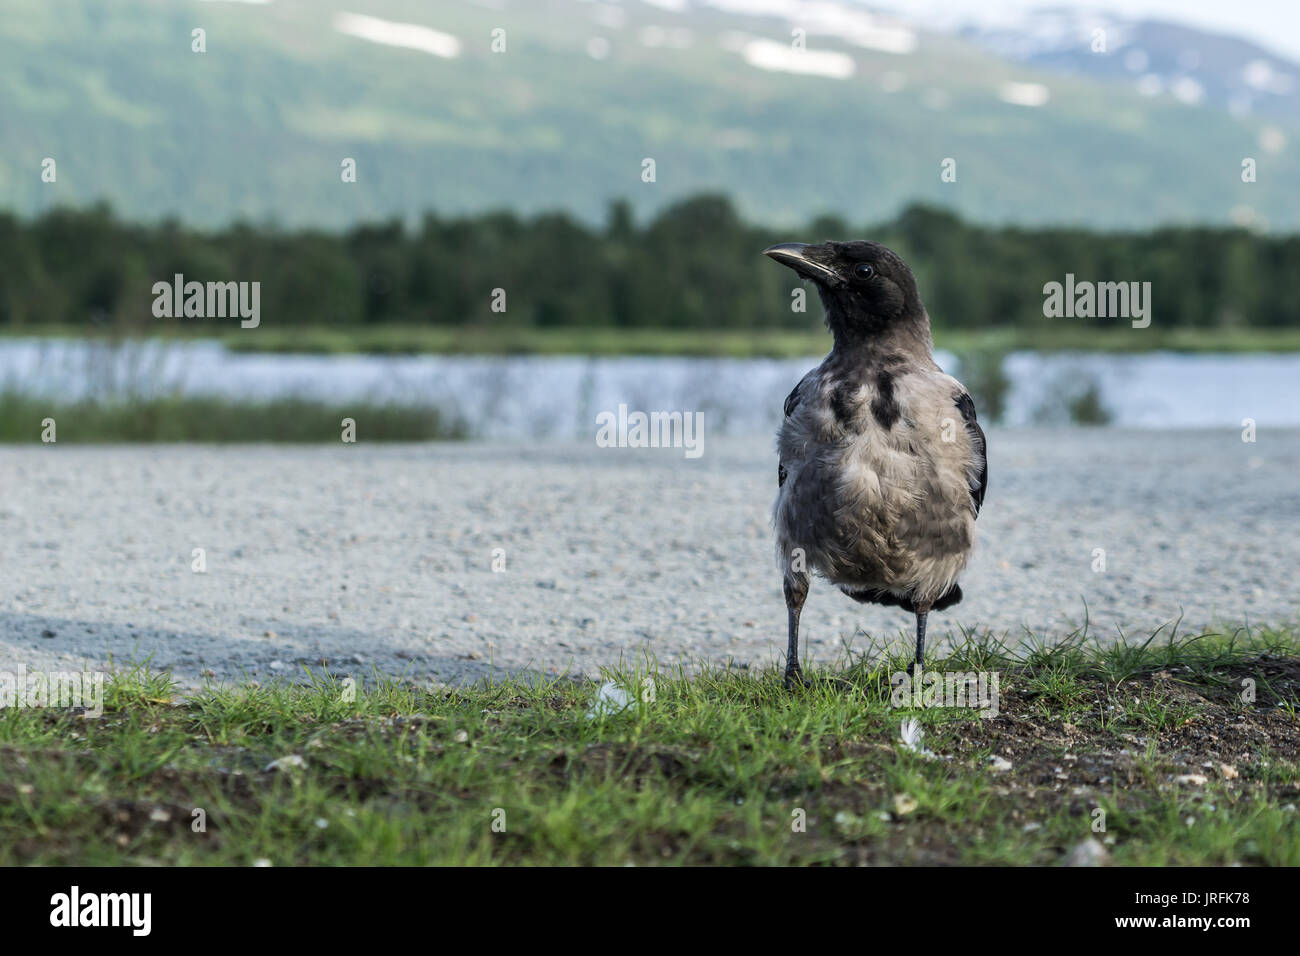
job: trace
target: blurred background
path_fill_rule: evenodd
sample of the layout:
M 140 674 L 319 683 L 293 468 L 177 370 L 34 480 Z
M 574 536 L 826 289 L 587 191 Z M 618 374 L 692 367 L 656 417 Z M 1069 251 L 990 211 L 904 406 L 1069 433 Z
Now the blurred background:
M 1300 8 L 1291 3 L 1136 0 L 1107 9 L 1014 2 L 860 3 L 849 0 L 6 0 L 0 41 L 0 439 L 37 441 L 43 418 L 58 417 L 61 440 L 337 440 L 341 416 L 365 419 L 367 439 L 591 437 L 597 411 L 617 407 L 704 410 L 711 433 L 753 434 L 774 428 L 785 393 L 830 343 L 815 296 L 798 312 L 791 274 L 759 255 L 772 242 L 872 237 L 893 247 L 913 266 L 934 325 L 940 363 L 971 385 L 983 419 L 999 424 L 1178 428 L 1300 424 Z M 1043 286 L 1077 280 L 1151 283 L 1151 320 L 1046 317 Z M 155 285 L 183 281 L 259 284 L 260 319 L 157 315 Z

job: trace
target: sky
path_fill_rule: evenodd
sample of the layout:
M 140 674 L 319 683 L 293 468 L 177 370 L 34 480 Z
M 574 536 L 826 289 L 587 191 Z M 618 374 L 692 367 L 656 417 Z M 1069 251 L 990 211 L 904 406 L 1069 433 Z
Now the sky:
M 1134 18 L 1164 19 L 1202 28 L 1243 37 L 1300 62 L 1300 0 L 1117 0 L 1113 3 L 1093 3 L 1081 4 L 1048 0 L 879 0 L 874 5 L 922 20 L 936 18 L 993 22 L 1026 10 L 1047 8 L 1098 9 Z

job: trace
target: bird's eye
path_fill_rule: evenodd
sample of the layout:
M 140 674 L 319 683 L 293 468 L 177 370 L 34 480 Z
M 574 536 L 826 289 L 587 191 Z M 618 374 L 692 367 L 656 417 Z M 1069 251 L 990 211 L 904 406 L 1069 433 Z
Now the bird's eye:
M 874 267 L 869 263 L 862 262 L 855 265 L 853 269 L 853 273 L 856 278 L 860 280 L 868 280 L 872 278 L 874 274 Z

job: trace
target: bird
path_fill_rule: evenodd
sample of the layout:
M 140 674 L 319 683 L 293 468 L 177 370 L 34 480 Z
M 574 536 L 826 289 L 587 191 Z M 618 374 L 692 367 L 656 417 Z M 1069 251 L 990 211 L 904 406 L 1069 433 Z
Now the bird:
M 772 515 L 789 620 L 785 686 L 807 685 L 798 657 L 799 621 L 814 571 L 857 602 L 897 607 L 916 615 L 915 661 L 907 670 L 922 666 L 928 613 L 952 607 L 963 598 L 957 579 L 968 563 L 975 543 L 975 520 L 983 505 L 988 476 L 985 439 L 969 390 L 934 362 L 930 318 L 920 298 L 913 272 L 899 255 L 878 242 L 857 240 L 777 244 L 763 253 L 815 285 L 833 341 L 829 355 L 795 385 L 784 403 L 784 418 L 777 437 L 778 489 Z

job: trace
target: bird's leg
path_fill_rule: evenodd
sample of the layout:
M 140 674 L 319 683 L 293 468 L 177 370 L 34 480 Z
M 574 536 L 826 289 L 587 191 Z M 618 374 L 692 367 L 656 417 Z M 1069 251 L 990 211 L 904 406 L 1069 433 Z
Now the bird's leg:
M 908 667 L 909 674 L 915 674 L 915 668 L 920 666 L 923 661 L 927 618 L 930 608 L 930 604 L 916 605 L 915 611 L 917 624 L 916 629 L 916 641 L 915 662 Z
M 789 570 L 784 577 L 784 593 L 788 612 L 789 640 L 784 681 L 788 689 L 796 683 L 808 686 L 808 682 L 803 678 L 798 657 L 798 637 L 800 614 L 809 590 L 809 579 L 807 573 Z

